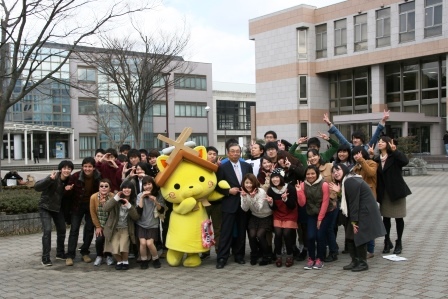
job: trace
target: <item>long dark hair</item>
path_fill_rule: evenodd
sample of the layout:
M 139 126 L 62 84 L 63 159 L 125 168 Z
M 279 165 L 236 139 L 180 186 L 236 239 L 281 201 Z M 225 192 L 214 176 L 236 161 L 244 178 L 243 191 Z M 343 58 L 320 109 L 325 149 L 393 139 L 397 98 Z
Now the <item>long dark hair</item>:
M 130 199 L 129 197 L 129 202 L 133 205 L 135 205 L 136 200 L 136 196 L 135 187 L 134 183 L 128 180 L 124 180 L 120 187 L 120 191 L 121 191 L 125 188 L 130 188 L 131 190 Z

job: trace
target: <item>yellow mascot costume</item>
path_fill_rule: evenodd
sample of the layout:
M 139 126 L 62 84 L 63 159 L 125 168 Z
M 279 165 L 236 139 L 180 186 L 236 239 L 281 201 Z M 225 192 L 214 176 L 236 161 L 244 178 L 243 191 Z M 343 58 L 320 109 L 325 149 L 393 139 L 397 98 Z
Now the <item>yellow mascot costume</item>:
M 212 237 L 209 231 L 210 225 L 204 206 L 210 205 L 208 200 L 218 200 L 224 196 L 214 191 L 217 181 L 215 173 L 218 166 L 207 161 L 207 154 L 205 146 L 198 146 L 192 149 L 183 144 L 192 132 L 191 128 L 185 128 L 179 137 L 174 141 L 159 134 L 159 139 L 175 146 L 170 156 L 165 155 L 159 156 L 157 160 L 157 165 L 160 171 L 156 178 L 156 183 L 160 188 L 162 196 L 173 205 L 166 242 L 167 251 L 167 261 L 170 266 L 179 266 L 186 252 L 187 256 L 183 263 L 184 267 L 197 267 L 202 263 L 198 253 L 206 252 L 213 243 Z M 223 189 L 229 188 L 227 181 L 223 181 L 218 184 Z

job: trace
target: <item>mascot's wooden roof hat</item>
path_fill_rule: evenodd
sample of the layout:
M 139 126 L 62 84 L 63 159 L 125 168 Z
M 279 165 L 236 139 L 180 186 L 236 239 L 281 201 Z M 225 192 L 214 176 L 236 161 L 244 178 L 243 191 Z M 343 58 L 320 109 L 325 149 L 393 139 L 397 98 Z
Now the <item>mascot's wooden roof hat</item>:
M 212 172 L 217 172 L 218 166 L 206 160 L 201 158 L 201 153 L 189 147 L 184 144 L 191 134 L 192 132 L 192 128 L 186 127 L 175 141 L 165 136 L 159 134 L 157 138 L 162 141 L 174 146 L 174 150 L 170 154 L 168 159 L 162 162 L 166 168 L 163 171 L 159 172 L 155 179 L 156 184 L 159 186 L 163 186 L 167 180 L 177 167 L 182 160 L 186 160 L 198 165 Z

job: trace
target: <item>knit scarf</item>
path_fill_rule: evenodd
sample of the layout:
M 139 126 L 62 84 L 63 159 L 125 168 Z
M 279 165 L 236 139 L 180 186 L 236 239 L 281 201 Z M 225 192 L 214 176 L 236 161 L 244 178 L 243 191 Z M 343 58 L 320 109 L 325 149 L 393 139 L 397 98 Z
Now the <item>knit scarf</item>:
M 384 156 L 380 154 L 380 157 L 382 168 L 384 168 L 385 163 L 388 157 L 388 156 L 387 152 Z

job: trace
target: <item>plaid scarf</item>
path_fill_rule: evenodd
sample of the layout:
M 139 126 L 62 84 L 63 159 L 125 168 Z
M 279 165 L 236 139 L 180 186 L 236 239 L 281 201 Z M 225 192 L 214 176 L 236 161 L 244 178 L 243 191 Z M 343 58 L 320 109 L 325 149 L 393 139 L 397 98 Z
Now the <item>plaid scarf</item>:
M 104 227 L 108 218 L 109 214 L 109 213 L 104 211 L 103 208 L 103 206 L 108 199 L 109 199 L 107 195 L 105 198 L 105 200 L 102 200 L 102 199 L 99 192 L 98 195 L 98 200 L 99 202 L 97 211 L 98 219 L 100 223 L 101 227 Z

